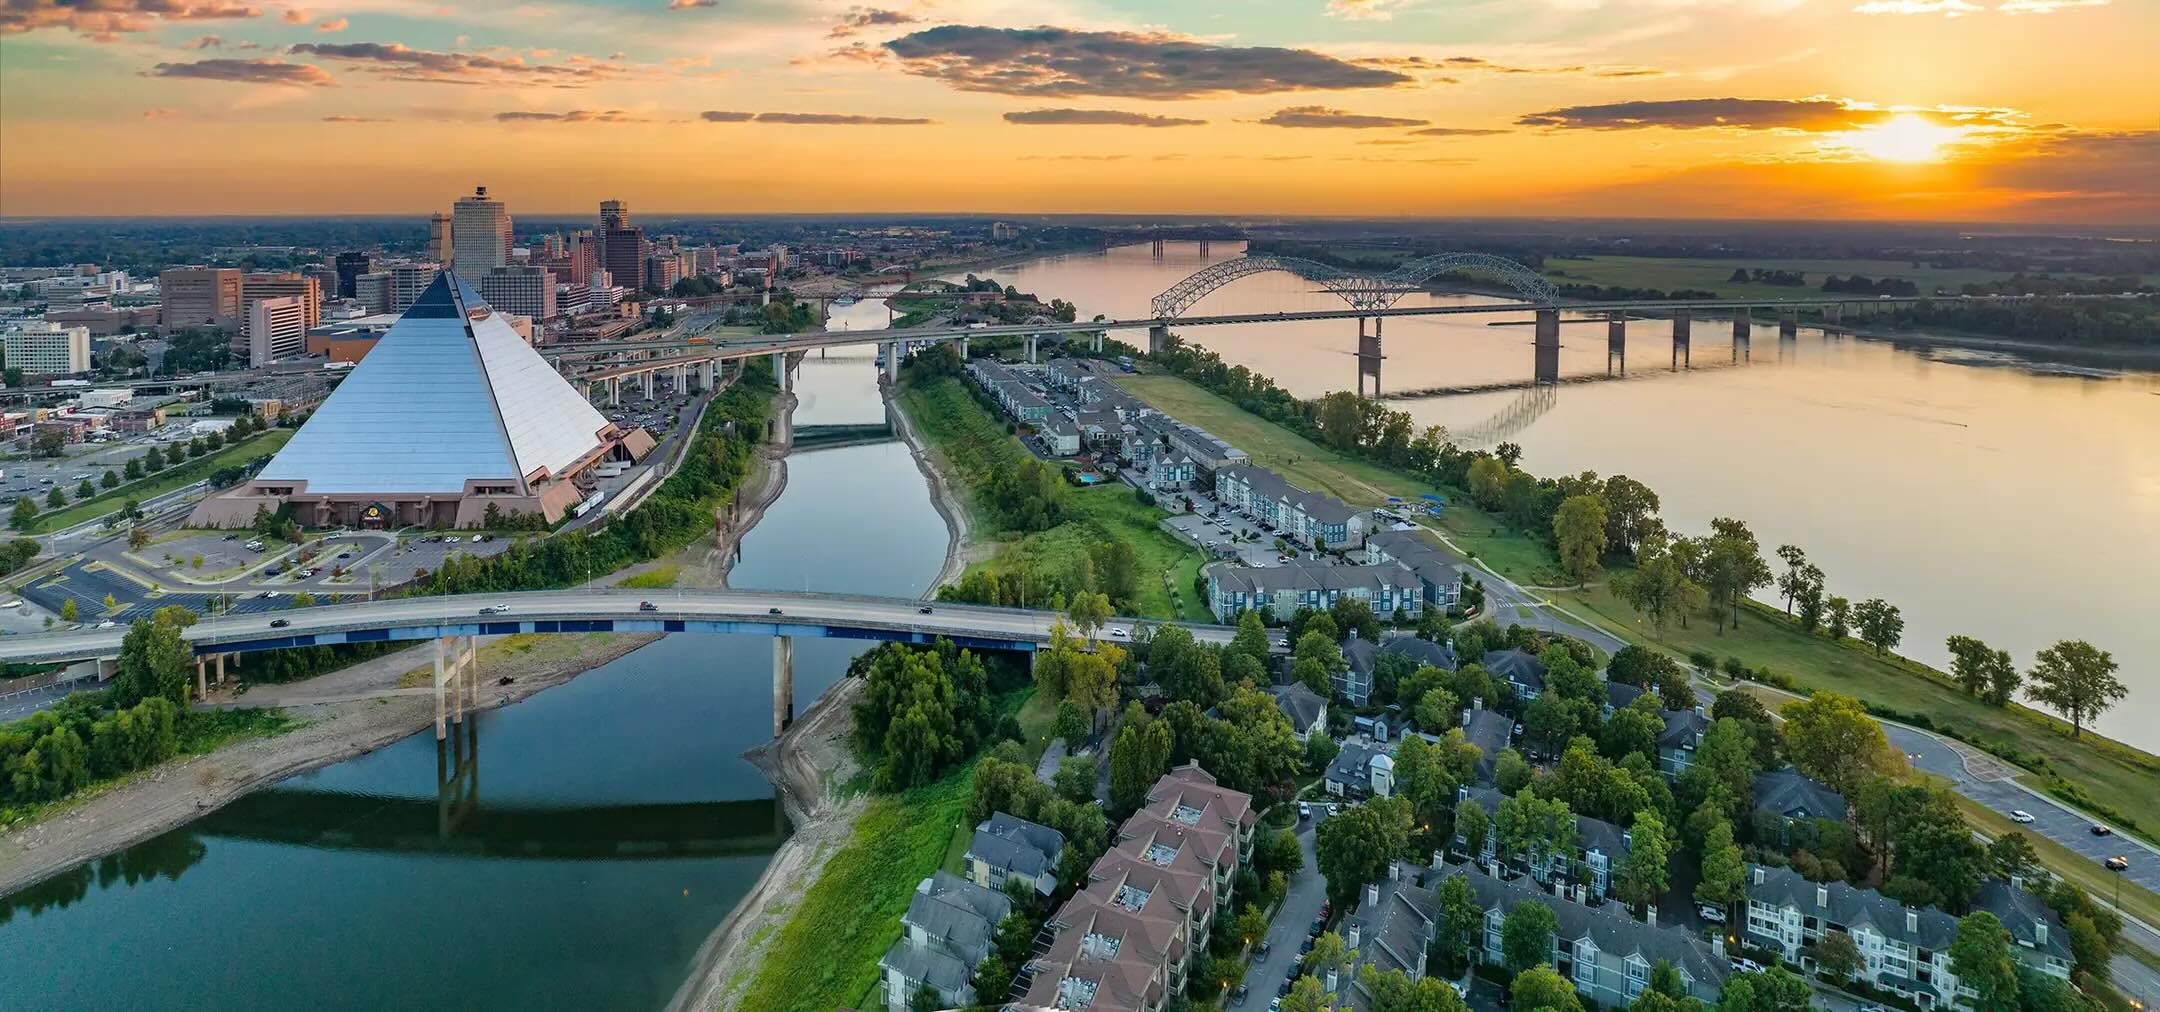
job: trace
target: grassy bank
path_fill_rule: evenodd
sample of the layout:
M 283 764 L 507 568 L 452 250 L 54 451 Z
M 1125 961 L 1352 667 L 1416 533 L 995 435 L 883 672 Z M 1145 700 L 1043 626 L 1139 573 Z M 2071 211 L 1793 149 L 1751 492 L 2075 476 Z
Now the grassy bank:
M 2105 808 L 2133 819 L 2148 837 L 2160 832 L 2160 758 L 2093 734 L 2073 741 L 2066 723 L 2023 706 L 1991 707 L 1961 692 L 1944 673 L 1899 655 L 1879 655 L 1851 640 L 1841 643 L 1804 632 L 1779 612 L 1756 605 L 1748 608 L 1738 629 L 1719 632 L 1705 619 L 1695 618 L 1688 628 L 1671 627 L 1656 639 L 1632 608 L 1613 595 L 1608 581 L 1582 589 L 1547 593 L 1548 599 L 1628 640 L 1660 647 L 1682 658 L 1699 649 L 1786 674 L 1803 690 L 1831 690 L 1850 694 L 1909 719 L 1916 717 L 2002 755 L 2022 757 L 2028 785 L 2062 795 L 2080 793 Z M 1411 496 L 1436 490 L 1452 503 L 1438 526 L 1456 545 L 1520 584 L 1552 586 L 1567 583 L 1545 542 L 1513 531 L 1468 504 L 1466 496 L 1320 446 L 1181 379 L 1163 374 L 1121 378 L 1136 394 L 1185 421 L 1212 431 L 1298 484 L 1324 491 L 1354 504 L 1379 503 L 1386 495 Z M 1495 615 L 1503 623 L 1517 616 Z
M 97 496 L 55 511 L 40 514 L 29 526 L 26 533 L 37 534 L 71 527 L 118 509 L 125 500 L 145 501 L 205 479 L 217 470 L 242 464 L 257 457 L 273 454 L 294 435 L 295 429 L 272 429 L 251 437 L 242 443 L 161 471 L 156 474 L 103 491 Z
M 1130 611 L 1142 617 L 1207 621 L 1210 617 L 1192 586 L 1205 557 L 1156 526 L 1169 513 L 1141 503 L 1135 490 L 1118 482 L 1073 490 L 1067 498 L 1064 520 L 1045 531 L 1026 533 L 1010 530 L 985 502 L 980 491 L 999 468 L 1017 465 L 1026 452 L 999 420 L 973 398 L 961 380 L 947 377 L 924 382 L 908 381 L 898 401 L 931 447 L 934 463 L 965 491 L 964 504 L 977 538 L 997 545 L 991 557 L 970 567 L 969 571 L 1064 573 L 1071 571 L 1093 545 L 1112 540 L 1132 546 L 1140 576 Z
M 2008 278 L 2009 272 L 1980 269 L 1919 266 L 1905 260 L 1774 258 L 1704 258 L 1603 256 L 1580 258 L 1547 257 L 1543 263 L 1548 276 L 1561 271 L 1561 280 L 1621 287 L 1706 290 L 1725 297 L 1778 298 L 1819 295 L 1821 282 L 1830 275 L 1845 277 L 1857 274 L 1876 279 L 1891 277 L 1912 281 L 1924 295 L 1939 288 L 1954 292 L 1967 284 L 1978 284 Z M 1806 282 L 1802 287 L 1729 281 L 1735 269 L 1800 272 Z
M 900 934 L 899 918 L 906 911 L 917 883 L 937 870 L 955 833 L 971 790 L 972 765 L 935 784 L 896 795 L 878 796 L 868 802 L 848 844 L 834 854 L 785 920 L 738 1005 L 743 1009 L 823 1011 L 839 1007 L 869 1007 L 865 995 L 874 996 L 880 956 Z

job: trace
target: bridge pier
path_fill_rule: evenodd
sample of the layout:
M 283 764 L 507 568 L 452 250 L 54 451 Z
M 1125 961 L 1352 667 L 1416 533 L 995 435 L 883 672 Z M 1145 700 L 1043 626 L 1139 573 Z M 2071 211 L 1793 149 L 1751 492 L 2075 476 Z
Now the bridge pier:
M 968 337 L 962 336 L 960 339 L 960 345 L 959 356 L 962 360 L 963 364 L 970 358 L 970 343 Z
M 884 374 L 888 383 L 898 383 L 901 354 L 901 343 L 897 341 L 884 343 Z
M 1559 322 L 1557 310 L 1537 310 L 1535 316 L 1534 355 L 1534 383 L 1549 384 L 1559 382 Z
M 1374 318 L 1372 332 L 1369 337 L 1365 330 L 1365 318 L 1360 317 L 1358 321 L 1357 386 L 1359 397 L 1365 396 L 1365 378 L 1370 375 L 1372 382 L 1372 397 L 1380 397 L 1381 362 L 1384 357 L 1381 327 L 1383 322 L 1382 318 Z
M 1199 254 L 1203 259 L 1210 255 L 1210 241 L 1204 238 L 1199 241 Z
M 1149 354 L 1153 355 L 1162 354 L 1169 350 L 1171 341 L 1169 330 L 1166 324 L 1156 324 L 1149 327 Z
M 654 381 L 654 371 L 648 370 L 641 375 L 644 400 L 650 401 L 654 399 L 655 386 Z
M 450 723 L 462 725 L 469 695 L 473 708 L 477 710 L 477 683 L 476 679 L 477 655 L 476 637 L 436 637 L 433 664 L 434 669 L 435 727 L 437 741 L 445 740 Z
M 1612 373 L 1615 360 L 1619 362 L 1619 370 L 1623 375 L 1625 371 L 1626 339 L 1626 314 L 1620 310 L 1608 314 L 1608 374 Z
M 1748 308 L 1742 307 L 1734 310 L 1732 337 L 1736 347 L 1751 341 L 1752 333 L 1752 325 L 1751 312 Z
M 1025 359 L 1028 364 L 1036 364 L 1038 356 L 1038 345 L 1039 335 L 1030 335 L 1025 338 Z
M 206 664 L 207 658 L 198 654 L 195 659 L 196 675 L 196 699 L 201 700 L 207 700 Z
M 778 635 L 773 638 L 774 659 L 773 665 L 773 732 L 776 737 L 782 733 L 792 724 L 794 717 L 793 669 L 792 656 L 792 636 Z
M 1674 311 L 1672 319 L 1673 367 L 1677 371 L 1683 364 L 1691 366 L 1691 318 L 1689 312 L 1685 310 Z
M 1093 353 L 1100 354 L 1104 349 L 1104 344 L 1106 337 L 1105 332 L 1099 331 L 1095 331 L 1092 337 L 1091 345 Z
M 1787 309 L 1780 312 L 1779 321 L 1779 336 L 1781 341 L 1796 340 L 1798 321 L 1798 309 Z
M 620 403 L 620 377 L 608 377 L 607 382 L 607 399 L 609 407 L 617 407 Z

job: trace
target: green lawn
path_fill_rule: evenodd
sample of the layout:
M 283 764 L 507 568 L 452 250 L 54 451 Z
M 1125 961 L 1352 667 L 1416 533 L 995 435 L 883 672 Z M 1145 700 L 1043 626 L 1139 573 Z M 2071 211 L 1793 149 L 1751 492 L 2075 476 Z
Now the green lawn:
M 1017 463 L 1027 453 L 994 416 L 971 396 L 961 380 L 947 377 L 924 383 L 908 381 L 899 403 L 922 432 L 941 471 L 954 477 L 963 490 L 976 537 L 1001 543 L 994 556 L 970 569 L 1068 573 L 1093 545 L 1106 541 L 1122 541 L 1134 549 L 1141 578 L 1130 611 L 1141 617 L 1198 621 L 1212 620 L 1192 585 L 1206 557 L 1156 526 L 1169 513 L 1140 503 L 1136 491 L 1120 483 L 1072 490 L 1067 499 L 1067 517 L 1052 529 L 1023 535 L 1003 529 L 999 518 L 982 504 L 975 491 L 995 469 Z
M 900 935 L 899 918 L 906 910 L 918 882 L 936 871 L 945 859 L 971 791 L 971 765 L 930 786 L 870 800 L 848 843 L 831 857 L 814 883 L 810 884 L 773 941 L 737 1007 L 748 1009 L 813 1012 L 853 1006 L 875 987 L 881 954 Z
M 1801 688 L 1835 690 L 1905 714 L 1923 714 L 1935 727 L 1952 729 L 1968 740 L 2041 758 L 2046 769 L 2025 776 L 2030 785 L 2046 790 L 2050 772 L 2102 804 L 2135 820 L 2148 837 L 2160 833 L 2160 758 L 2094 735 L 2073 742 L 2067 724 L 2026 707 L 1991 708 L 1957 689 L 1944 673 L 1897 655 L 1880 656 L 1851 640 L 1842 644 L 1804 633 L 1775 610 L 1753 606 L 1742 616 L 1740 629 L 1718 633 L 1705 618 L 1695 617 L 1688 629 L 1670 628 L 1656 641 L 1634 611 L 1601 582 L 1584 589 L 1553 592 L 1547 596 L 1566 609 L 1632 641 L 1659 646 L 1683 658 L 1697 648 L 1790 675 Z M 1432 489 L 1367 462 L 1344 458 L 1176 377 L 1151 375 L 1121 378 L 1140 397 L 1184 421 L 1210 430 L 1305 487 L 1323 490 L 1352 502 L 1377 502 L 1374 490 L 1409 497 Z M 1451 505 L 1437 526 L 1461 547 L 1519 584 L 1550 586 L 1565 584 L 1548 545 L 1509 530 L 1452 490 L 1440 490 Z
M 1940 288 L 1954 293 L 1964 285 L 2008 278 L 2009 272 L 1974 269 L 1941 269 L 1899 261 L 1852 259 L 1715 259 L 1609 256 L 1582 258 L 1546 257 L 1543 269 L 1555 280 L 1639 288 L 1708 290 L 1723 296 L 1773 298 L 1819 295 L 1822 280 L 1829 275 L 1850 276 L 1857 273 L 1871 278 L 1896 277 L 1913 282 L 1924 295 Z M 1804 273 L 1804 287 L 1729 282 L 1735 268 L 1796 271 Z
M 137 481 L 124 483 L 95 497 L 58 510 L 40 514 L 26 531 L 33 534 L 63 529 L 95 518 L 116 509 L 128 498 L 142 502 L 204 479 L 217 470 L 243 463 L 256 457 L 274 453 L 291 438 L 295 430 L 279 428 L 260 433 L 237 446 L 232 446 Z
M 652 589 L 664 589 L 674 587 L 679 576 L 680 567 L 676 565 L 665 565 L 623 579 L 616 586 L 623 588 Z

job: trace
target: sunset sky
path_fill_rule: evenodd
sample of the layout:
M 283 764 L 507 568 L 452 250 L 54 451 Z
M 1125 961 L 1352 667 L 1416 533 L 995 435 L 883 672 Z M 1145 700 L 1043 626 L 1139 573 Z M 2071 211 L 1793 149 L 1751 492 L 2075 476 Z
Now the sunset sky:
M 421 213 L 485 183 L 517 213 L 584 212 L 609 197 L 645 212 L 912 211 L 1844 218 L 2160 224 L 2160 1 L 2142 0 L 879 0 L 873 5 L 800 0 L 352 0 L 302 7 L 236 0 L 0 0 L 0 214 Z

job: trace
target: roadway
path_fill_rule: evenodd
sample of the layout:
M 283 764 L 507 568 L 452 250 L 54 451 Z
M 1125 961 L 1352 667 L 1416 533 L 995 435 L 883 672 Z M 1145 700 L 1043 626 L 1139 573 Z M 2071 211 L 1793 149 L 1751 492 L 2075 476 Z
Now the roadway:
M 1032 650 L 1047 643 L 1056 612 L 946 604 L 926 605 L 914 599 L 742 590 L 577 590 L 415 597 L 282 610 L 271 620 L 258 613 L 204 619 L 182 633 L 200 655 L 332 644 L 517 633 L 684 632 L 929 641 L 942 636 L 978 648 Z M 0 638 L 0 661 L 42 663 L 116 657 L 126 628 L 118 625 Z M 1226 645 L 1235 631 L 1224 626 L 1188 625 L 1200 641 Z M 1099 635 L 1114 641 L 1128 639 L 1139 620 L 1115 617 Z M 502 606 L 504 613 L 481 615 L 483 606 Z M 642 611 L 639 603 L 650 601 L 655 610 Z

